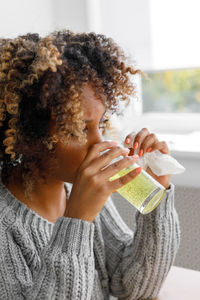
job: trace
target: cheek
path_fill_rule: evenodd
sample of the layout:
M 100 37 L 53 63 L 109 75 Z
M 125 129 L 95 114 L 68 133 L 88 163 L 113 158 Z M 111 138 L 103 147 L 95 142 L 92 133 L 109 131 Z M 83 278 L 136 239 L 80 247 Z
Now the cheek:
M 63 144 L 59 143 L 58 142 L 56 149 L 56 156 L 57 158 L 60 171 L 62 174 L 65 173 L 69 175 L 72 177 L 84 159 L 87 152 L 87 151 L 86 147 L 80 147 L 80 145 L 70 145 L 64 146 Z

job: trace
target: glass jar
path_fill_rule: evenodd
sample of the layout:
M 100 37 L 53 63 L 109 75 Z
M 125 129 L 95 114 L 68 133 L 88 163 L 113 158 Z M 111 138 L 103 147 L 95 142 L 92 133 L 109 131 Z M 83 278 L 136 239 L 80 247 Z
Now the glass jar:
M 147 172 L 142 169 L 140 173 L 132 180 L 118 189 L 116 191 L 128 201 L 137 209 L 143 214 L 149 213 L 156 208 L 166 194 L 166 188 L 162 185 L 151 176 Z M 112 181 L 121 177 L 125 175 L 134 169 L 139 167 L 138 163 L 133 163 L 133 165 L 128 167 L 121 170 L 113 176 L 109 178 L 109 181 Z M 117 158 L 112 160 L 112 161 L 109 165 L 123 158 L 124 158 L 122 155 Z M 109 151 L 108 149 L 103 152 Z

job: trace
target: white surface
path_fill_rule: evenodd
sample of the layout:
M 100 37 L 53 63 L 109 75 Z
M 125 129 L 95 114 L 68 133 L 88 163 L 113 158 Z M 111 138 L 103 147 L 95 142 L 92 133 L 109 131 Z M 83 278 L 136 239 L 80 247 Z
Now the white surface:
M 198 31 L 200 24 L 199 14 L 200 6 L 200 2 L 196 0 L 171 0 L 167 1 L 153 0 L 128 0 L 124 1 L 118 0 L 93 0 L 93 13 L 94 19 L 98 19 L 98 22 L 94 21 L 97 26 L 91 26 L 92 30 L 94 28 L 99 32 L 106 34 L 114 38 L 127 51 L 143 70 L 155 70 L 175 68 L 200 67 L 200 42 L 198 38 Z
M 166 1 L 154 0 L 150 0 L 150 20 L 151 34 L 152 56 L 152 64 L 154 70 L 181 68 L 200 67 L 200 58 L 199 54 L 200 50 L 200 40 L 198 39 L 200 23 L 199 13 L 200 9 L 200 1 L 196 0 L 170 0 Z
M 119 43 L 122 48 L 126 51 L 128 55 L 131 55 L 132 59 L 136 61 L 138 66 L 143 69 L 151 69 L 152 65 L 151 44 L 150 25 L 149 4 L 149 0 L 128 0 L 124 1 L 118 0 L 99 0 L 101 7 L 101 25 L 98 32 L 100 32 L 114 38 L 115 41 Z
M 23 0 L 17 1 L 9 0 L 1 1 L 0 7 L 1 11 L 0 26 L 0 37 L 9 37 L 13 38 L 20 34 L 24 34 L 28 32 L 36 32 L 44 36 L 52 31 L 66 28 L 76 32 L 82 32 L 87 31 L 87 17 L 86 0 L 41 0 L 28 0 L 30 1 Z
M 187 134 L 195 131 L 200 131 L 200 113 L 148 113 L 144 113 L 140 116 L 134 115 L 134 109 L 132 112 L 133 118 L 133 123 L 134 127 L 138 128 L 147 127 L 151 130 L 153 130 L 157 132 L 168 134 Z
M 157 296 L 156 300 L 199 300 L 200 298 L 200 272 L 188 269 L 173 266 L 170 270 L 161 290 L 158 297 Z
M 44 35 L 52 30 L 52 0 L 28 0 L 30 1 L 24 0 L 17 1 L 9 0 L 1 1 L 0 6 L 1 15 L 0 20 L 0 37 L 11 38 L 15 37 L 20 34 L 24 34 L 28 32 L 36 32 Z
M 157 136 L 159 139 L 160 140 L 165 140 L 168 144 L 169 147 L 171 151 L 176 151 L 177 153 L 181 152 L 194 154 L 193 157 L 195 157 L 195 153 L 200 160 L 200 131 L 195 131 L 197 132 L 194 132 L 186 134 L 157 134 Z
M 87 17 L 86 0 L 51 0 L 52 4 L 53 16 L 53 28 L 57 30 L 66 28 L 75 32 L 83 32 L 87 31 Z

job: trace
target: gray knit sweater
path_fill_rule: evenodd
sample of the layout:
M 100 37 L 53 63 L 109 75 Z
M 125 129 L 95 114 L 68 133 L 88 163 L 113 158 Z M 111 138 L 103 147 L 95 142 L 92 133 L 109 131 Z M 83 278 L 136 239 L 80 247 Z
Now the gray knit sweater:
M 0 299 L 10 299 L 14 300 L 21 299 L 69 299 L 92 300 L 109 299 L 109 294 L 121 299 L 150 299 L 156 297 L 169 270 L 174 261 L 180 242 L 180 231 L 178 217 L 174 205 L 174 187 L 173 183 L 167 192 L 167 196 L 153 212 L 147 215 L 137 212 L 135 216 L 136 226 L 134 233 L 129 229 L 120 216 L 110 197 L 93 222 L 89 222 L 75 218 L 59 217 L 55 224 L 44 219 L 12 195 L 0 179 Z

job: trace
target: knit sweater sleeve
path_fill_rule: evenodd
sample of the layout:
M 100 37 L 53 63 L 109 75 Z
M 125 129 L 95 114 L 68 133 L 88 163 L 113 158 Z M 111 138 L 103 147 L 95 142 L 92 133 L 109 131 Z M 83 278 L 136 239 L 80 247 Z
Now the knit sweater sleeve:
M 26 233 L 21 234 L 19 228 L 13 220 L 14 216 L 10 210 L 1 221 L 0 232 L 0 287 L 0 299 L 13 299 L 17 300 L 26 299 L 86 299 L 91 299 L 95 271 L 93 251 L 94 224 L 83 220 L 63 217 L 58 218 L 53 228 L 53 233 L 47 246 L 39 254 L 40 257 L 34 260 L 34 256 L 38 254 L 32 250 L 31 240 L 27 240 Z M 33 266 L 33 261 L 40 261 L 39 266 Z M 29 256 L 29 260 L 26 259 L 26 255 Z M 30 256 L 31 250 L 33 254 Z
M 136 224 L 134 233 L 129 229 L 120 216 L 110 197 L 101 212 L 101 223 L 104 240 L 106 256 L 106 263 L 110 286 L 110 294 L 120 299 L 132 300 L 147 299 L 151 299 L 157 296 L 162 285 L 167 275 L 169 270 L 173 263 L 180 243 L 180 230 L 178 216 L 174 206 L 174 186 L 171 182 L 171 187 L 167 192 L 167 196 L 159 205 L 156 209 L 147 215 L 143 215 L 137 211 L 135 216 Z

